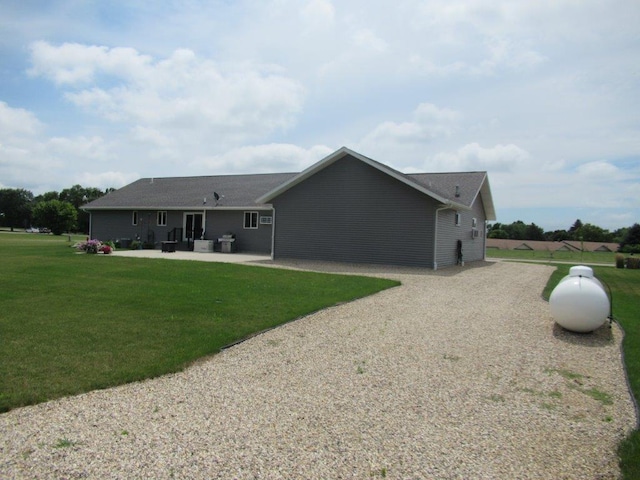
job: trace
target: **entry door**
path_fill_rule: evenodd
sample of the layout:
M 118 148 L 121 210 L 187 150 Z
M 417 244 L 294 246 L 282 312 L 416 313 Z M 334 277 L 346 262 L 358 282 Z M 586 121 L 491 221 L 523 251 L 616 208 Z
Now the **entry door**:
M 200 239 L 203 231 L 203 213 L 185 213 L 184 222 L 184 240 L 186 241 L 189 239 L 193 240 Z

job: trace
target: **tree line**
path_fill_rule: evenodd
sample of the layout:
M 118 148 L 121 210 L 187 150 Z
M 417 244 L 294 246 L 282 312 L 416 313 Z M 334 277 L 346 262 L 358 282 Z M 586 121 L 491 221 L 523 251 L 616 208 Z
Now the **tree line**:
M 519 220 L 510 224 L 494 223 L 487 226 L 487 238 L 522 240 L 555 241 L 579 241 L 592 242 L 615 243 L 619 244 L 619 251 L 629 253 L 640 253 L 640 224 L 637 223 L 629 227 L 620 228 L 612 232 L 608 230 L 589 223 L 584 223 L 578 218 L 568 230 L 545 231 L 534 223 L 526 224 Z
M 58 235 L 67 232 L 89 234 L 89 214 L 81 210 L 81 206 L 98 198 L 115 189 L 109 188 L 105 191 L 95 188 L 75 185 L 70 188 L 64 189 L 60 192 L 52 191 L 36 196 L 30 191 L 23 189 L 12 189 L 8 188 L 0 189 L 0 226 L 11 229 L 35 227 L 46 228 Z

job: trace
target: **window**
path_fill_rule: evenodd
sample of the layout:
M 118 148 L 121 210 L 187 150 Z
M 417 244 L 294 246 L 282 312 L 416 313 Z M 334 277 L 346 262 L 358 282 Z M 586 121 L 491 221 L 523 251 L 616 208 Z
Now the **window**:
M 472 228 L 477 228 L 477 220 L 476 218 L 472 218 Z
M 257 229 L 258 227 L 258 212 L 244 212 L 244 228 L 247 229 Z
M 137 226 L 138 224 L 138 213 L 137 211 L 133 211 L 132 214 L 132 224 L 133 226 Z
M 167 224 L 167 212 L 165 211 L 158 211 L 157 214 L 157 226 L 166 226 Z
M 460 213 L 456 211 L 455 214 L 455 224 L 456 226 L 460 226 L 461 224 L 461 215 Z

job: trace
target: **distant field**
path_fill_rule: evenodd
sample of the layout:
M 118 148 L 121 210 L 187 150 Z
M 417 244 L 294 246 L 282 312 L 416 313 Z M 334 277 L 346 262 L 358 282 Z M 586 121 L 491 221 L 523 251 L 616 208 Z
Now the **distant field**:
M 518 250 L 506 250 L 491 248 L 486 251 L 487 258 L 498 258 L 519 260 L 554 261 L 568 261 L 578 263 L 604 264 L 615 265 L 615 252 L 581 252 L 559 251 L 554 252 L 544 251 Z

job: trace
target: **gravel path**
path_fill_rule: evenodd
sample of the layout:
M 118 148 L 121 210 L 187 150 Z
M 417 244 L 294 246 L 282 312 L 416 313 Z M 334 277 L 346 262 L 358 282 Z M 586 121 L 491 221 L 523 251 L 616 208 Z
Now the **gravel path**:
M 0 478 L 166 478 L 277 479 L 281 478 L 502 479 L 612 479 L 618 476 L 616 445 L 635 425 L 634 409 L 626 386 L 620 355 L 621 331 L 614 325 L 588 335 L 571 334 L 556 327 L 540 294 L 552 270 L 547 266 L 491 262 L 480 268 L 453 268 L 438 272 L 387 270 L 383 276 L 401 279 L 403 285 L 364 299 L 330 308 L 253 338 L 177 374 L 24 408 L 0 415 Z

